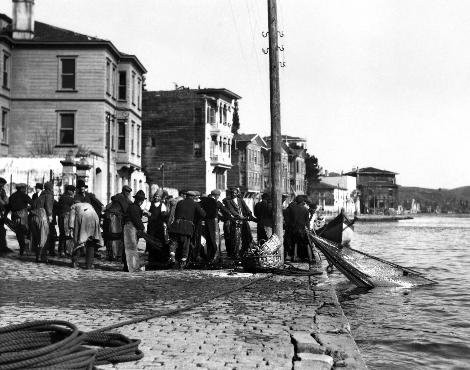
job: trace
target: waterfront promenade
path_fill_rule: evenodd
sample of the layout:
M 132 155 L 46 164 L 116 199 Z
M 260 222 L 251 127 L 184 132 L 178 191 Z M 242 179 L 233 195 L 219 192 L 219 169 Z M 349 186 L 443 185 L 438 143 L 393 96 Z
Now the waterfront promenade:
M 30 256 L 20 260 L 16 253 L 0 259 L 0 326 L 34 320 L 53 319 L 67 320 L 75 324 L 82 330 L 88 331 L 153 313 L 161 313 L 160 317 L 115 329 L 120 333 L 142 341 L 140 347 L 146 356 L 138 362 L 101 366 L 102 369 L 151 369 L 156 368 L 175 369 L 247 369 L 251 368 L 296 369 L 329 369 L 333 367 L 352 369 L 366 368 L 349 331 L 349 326 L 325 274 L 317 277 L 250 274 L 228 270 L 177 270 L 149 271 L 132 274 L 121 272 L 118 265 L 103 261 L 97 261 L 95 270 L 76 270 L 65 265 L 66 260 L 54 258 L 50 264 L 36 264 Z M 164 313 L 177 308 L 184 309 L 179 314 L 168 316 Z M 9 234 L 8 243 L 12 246 L 14 237 Z M 192 310 L 183 308 L 198 303 Z

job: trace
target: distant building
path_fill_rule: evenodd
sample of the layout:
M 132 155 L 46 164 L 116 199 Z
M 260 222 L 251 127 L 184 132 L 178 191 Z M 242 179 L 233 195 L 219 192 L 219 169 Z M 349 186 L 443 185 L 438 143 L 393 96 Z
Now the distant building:
M 334 173 L 329 173 L 328 175 L 320 176 L 319 178 L 322 183 L 327 184 L 334 187 L 338 189 L 334 200 L 336 209 L 334 211 L 340 211 L 343 207 L 348 214 L 360 213 L 360 198 L 356 189 L 356 177 Z
M 282 195 L 289 196 L 291 192 L 290 189 L 289 162 L 289 149 L 287 145 L 283 141 L 281 144 L 281 184 L 280 184 Z M 269 143 L 268 145 L 268 149 L 263 151 L 264 160 L 263 177 L 263 192 L 270 192 L 272 188 L 271 175 L 271 148 Z
M 233 135 L 231 131 L 235 102 L 240 96 L 224 88 L 198 89 L 181 88 L 170 91 L 145 91 L 143 98 L 143 140 L 144 144 L 143 163 L 146 173 L 152 182 L 157 183 L 165 187 L 196 190 L 206 194 L 216 188 L 224 192 L 227 187 L 227 170 L 232 169 L 232 141 Z
M 306 169 L 305 161 L 306 153 L 306 139 L 298 137 L 286 135 L 282 135 L 282 144 L 283 150 L 287 155 L 287 179 L 288 177 L 287 185 L 285 189 L 285 194 L 296 195 L 301 195 L 305 194 L 306 188 L 306 179 L 305 181 Z M 271 146 L 271 138 L 268 136 L 264 138 L 269 147 Z
M 356 177 L 357 187 L 360 194 L 361 209 L 361 213 L 388 213 L 390 209 L 396 210 L 398 207 L 398 187 L 396 183 L 396 173 L 390 171 L 382 170 L 371 167 L 365 167 L 367 168 L 356 169 L 350 172 L 346 173 L 346 175 Z
M 326 212 L 331 214 L 335 214 L 340 212 L 343 207 L 348 214 L 354 213 L 354 209 L 352 212 L 348 212 L 347 208 L 348 204 L 349 195 L 347 189 L 339 185 L 334 185 L 321 181 L 317 183 L 311 185 L 309 197 L 322 208 Z
M 1 91 L 0 98 L 1 114 L 0 155 L 11 157 L 56 157 L 58 161 L 71 151 L 76 154 L 89 156 L 92 169 L 87 180 L 91 190 L 104 202 L 111 194 L 120 191 L 121 184 L 128 184 L 136 191 L 145 187 L 145 177 L 141 169 L 141 100 L 144 75 L 147 71 L 136 56 L 122 53 L 109 41 L 81 34 L 35 21 L 33 17 L 34 0 L 13 0 L 13 20 L 4 14 L 0 14 Z
M 237 186 L 244 193 L 246 197 L 253 197 L 259 194 L 263 189 L 263 180 L 264 158 L 263 152 L 267 150 L 267 144 L 258 134 L 235 134 L 233 138 L 232 153 L 232 167 L 228 173 L 228 186 Z

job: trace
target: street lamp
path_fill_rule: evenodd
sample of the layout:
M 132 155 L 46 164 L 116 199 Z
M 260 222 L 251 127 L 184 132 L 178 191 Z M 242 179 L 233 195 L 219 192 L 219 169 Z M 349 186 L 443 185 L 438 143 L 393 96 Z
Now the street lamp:
M 165 163 L 162 163 L 158 169 L 159 170 L 162 172 L 162 189 L 164 189 L 165 181 Z

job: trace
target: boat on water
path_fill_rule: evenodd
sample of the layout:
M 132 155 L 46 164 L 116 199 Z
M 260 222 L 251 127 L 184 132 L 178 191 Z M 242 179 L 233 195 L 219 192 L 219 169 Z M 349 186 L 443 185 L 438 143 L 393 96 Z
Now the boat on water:
M 343 246 L 349 246 L 354 234 L 354 224 L 356 219 L 351 220 L 341 211 L 335 218 L 327 223 L 323 226 L 315 230 L 316 234 L 321 237 Z

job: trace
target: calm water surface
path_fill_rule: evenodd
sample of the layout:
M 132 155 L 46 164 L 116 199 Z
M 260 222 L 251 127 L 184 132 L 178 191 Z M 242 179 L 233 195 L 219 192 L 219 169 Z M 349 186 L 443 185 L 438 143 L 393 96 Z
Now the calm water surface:
M 408 289 L 402 288 L 377 288 L 367 291 L 358 290 L 336 271 L 332 274 L 343 309 L 350 322 L 353 334 L 367 364 L 372 369 L 470 369 L 470 217 L 457 217 L 419 216 L 414 219 L 392 223 L 358 223 L 355 227 L 356 234 L 351 247 L 423 272 L 429 278 L 438 281 L 438 285 Z

